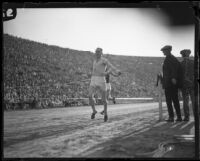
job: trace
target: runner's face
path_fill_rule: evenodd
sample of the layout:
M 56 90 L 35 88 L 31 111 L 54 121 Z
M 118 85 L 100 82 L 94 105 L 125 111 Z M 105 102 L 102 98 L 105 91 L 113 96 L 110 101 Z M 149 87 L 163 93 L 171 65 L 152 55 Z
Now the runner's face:
M 101 58 L 102 52 L 100 51 L 96 51 L 95 55 L 97 59 L 100 59 Z

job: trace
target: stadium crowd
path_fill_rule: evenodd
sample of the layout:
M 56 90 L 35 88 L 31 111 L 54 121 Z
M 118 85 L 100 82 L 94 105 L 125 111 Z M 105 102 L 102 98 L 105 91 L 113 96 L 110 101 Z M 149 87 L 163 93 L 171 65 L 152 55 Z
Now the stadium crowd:
M 92 53 L 88 51 L 80 51 L 52 46 L 11 36 L 4 34 L 3 80 L 5 109 L 48 108 L 58 106 L 63 106 L 83 105 L 87 104 L 87 101 L 75 99 L 72 98 L 88 98 L 88 92 L 89 80 L 91 75 L 92 59 Z M 154 89 L 155 75 L 151 72 L 145 71 L 152 68 L 146 66 L 147 63 L 142 66 L 146 67 L 142 72 L 141 63 L 145 63 L 145 61 L 141 60 L 134 62 L 136 59 L 131 60 L 130 58 L 125 58 L 128 60 L 124 60 L 128 64 L 123 64 L 120 68 L 126 71 L 122 77 L 116 78 L 112 77 L 111 82 L 113 91 L 112 92 L 115 97 L 156 97 L 157 93 Z M 116 58 L 116 62 L 121 60 L 118 58 Z M 130 67 L 134 65 L 134 69 Z M 115 58 L 114 56 L 108 59 Z

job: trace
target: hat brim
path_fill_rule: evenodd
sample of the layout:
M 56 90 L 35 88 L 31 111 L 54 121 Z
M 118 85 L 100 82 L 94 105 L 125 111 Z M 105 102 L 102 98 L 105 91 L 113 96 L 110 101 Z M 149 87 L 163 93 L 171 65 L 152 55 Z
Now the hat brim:
M 165 48 L 167 49 L 161 49 L 161 51 L 172 50 L 169 48 Z

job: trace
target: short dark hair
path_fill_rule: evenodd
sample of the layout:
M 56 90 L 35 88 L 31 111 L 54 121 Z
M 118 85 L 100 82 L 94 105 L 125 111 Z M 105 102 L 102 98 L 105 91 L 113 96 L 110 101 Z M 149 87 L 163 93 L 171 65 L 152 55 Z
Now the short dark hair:
M 99 51 L 101 51 L 102 53 L 103 49 L 98 47 L 97 49 L 96 47 L 96 52 Z

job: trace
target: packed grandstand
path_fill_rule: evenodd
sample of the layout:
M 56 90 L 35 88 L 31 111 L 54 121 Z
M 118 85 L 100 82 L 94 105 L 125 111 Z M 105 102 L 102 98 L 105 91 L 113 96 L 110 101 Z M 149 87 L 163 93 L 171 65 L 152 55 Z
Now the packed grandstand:
M 45 108 L 57 107 L 59 106 L 63 107 L 83 105 L 87 105 L 88 90 L 92 68 L 92 61 L 93 55 L 92 51 L 81 51 L 49 45 L 4 34 L 3 39 L 3 66 L 4 108 L 9 109 Z M 103 55 L 119 68 L 123 74 L 119 77 L 111 77 L 112 91 L 112 95 L 117 98 L 148 97 L 152 97 L 156 99 L 158 94 L 155 86 L 156 80 L 156 75 L 160 72 L 163 59 L 162 57 L 146 57 L 124 56 L 119 56 L 107 53 Z

